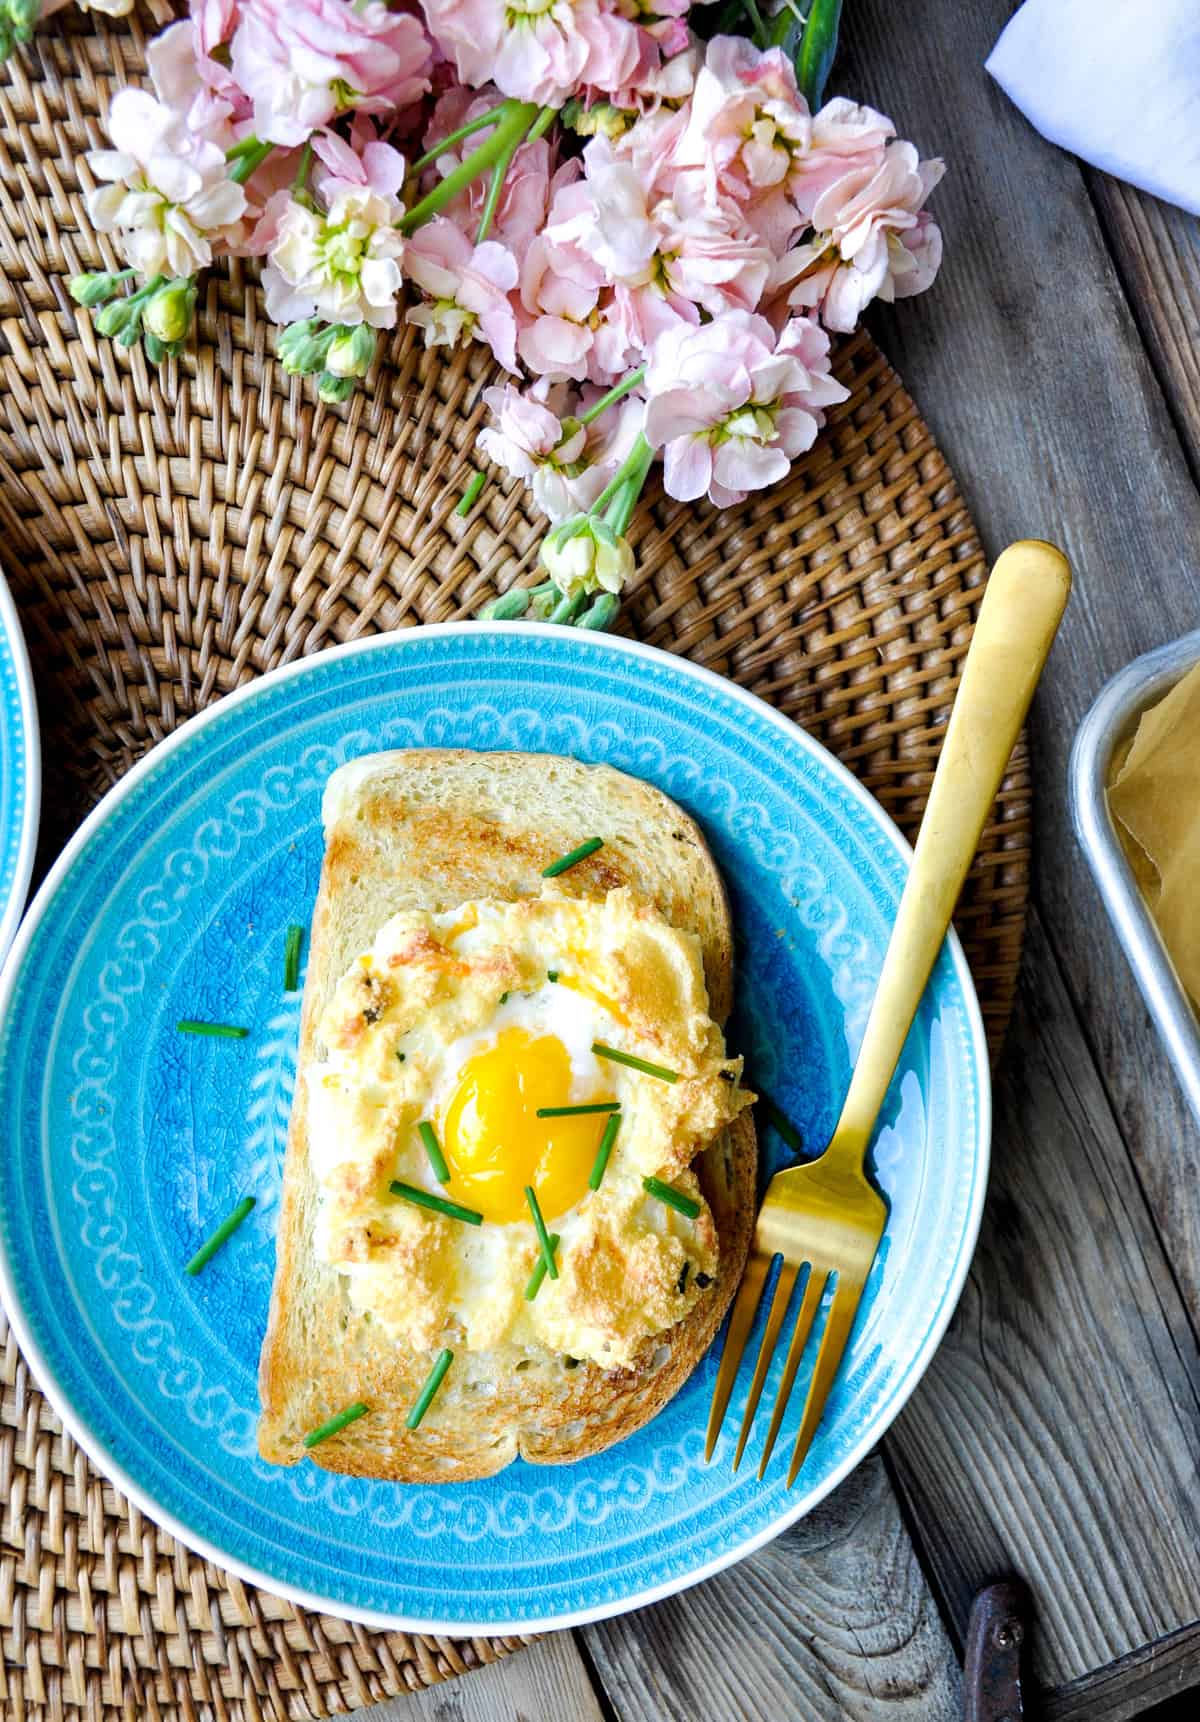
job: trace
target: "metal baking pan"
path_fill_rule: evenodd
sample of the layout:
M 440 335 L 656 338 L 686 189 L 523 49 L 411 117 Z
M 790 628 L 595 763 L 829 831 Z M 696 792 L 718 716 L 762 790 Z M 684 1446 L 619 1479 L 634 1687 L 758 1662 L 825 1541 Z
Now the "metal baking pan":
M 1141 713 L 1162 698 L 1187 670 L 1200 660 L 1199 629 L 1134 661 L 1107 684 L 1086 716 L 1073 747 L 1070 769 L 1071 806 L 1076 832 L 1147 1005 L 1158 1026 L 1193 1112 L 1200 1124 L 1200 1022 L 1184 990 L 1127 861 L 1108 806 L 1106 788 L 1115 751 L 1131 737 Z

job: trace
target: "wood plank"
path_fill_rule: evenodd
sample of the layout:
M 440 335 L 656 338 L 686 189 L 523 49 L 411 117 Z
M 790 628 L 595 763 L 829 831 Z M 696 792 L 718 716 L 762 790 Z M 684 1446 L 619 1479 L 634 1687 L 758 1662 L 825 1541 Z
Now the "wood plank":
M 1185 1715 L 1191 1722 L 1195 1714 L 1195 1667 L 1200 1658 L 1200 1621 L 1134 1652 L 1127 1657 L 1046 1697 L 1040 1713 L 1041 1722 L 1132 1722 L 1132 1718 L 1145 1717 L 1150 1706 L 1168 1705 L 1164 1713 L 1155 1708 L 1152 1722 L 1167 1722 L 1168 1715 L 1183 1722 Z
M 847 12 L 848 55 L 836 83 L 887 109 L 925 149 L 945 152 L 951 169 L 935 200 L 948 237 L 944 275 L 927 297 L 879 316 L 876 329 L 946 450 L 990 549 L 1029 534 L 1063 542 L 1077 570 L 1077 593 L 1035 712 L 1037 890 L 1044 930 L 1029 953 L 1023 1019 L 1011 1038 L 995 1139 L 996 1189 L 966 1308 L 890 1447 L 949 1612 L 961 1631 L 973 1586 L 1013 1565 L 1031 1580 L 1046 1629 L 1036 1638 L 1041 1678 L 1061 1686 L 1200 1615 L 1195 1417 L 1196 1341 L 1187 1316 L 1200 1314 L 1200 1179 L 1180 1173 L 1197 1162 L 1196 1139 L 1071 836 L 1065 778 L 1070 742 L 1083 712 L 1107 676 L 1139 652 L 1200 622 L 1200 497 L 1075 162 L 1041 141 L 981 69 L 1010 8 L 1002 1 L 912 0 L 900 24 L 889 0 L 863 0 Z M 1044 1413 L 1025 1426 L 1006 1411 L 1000 1390 L 1045 1396 Z
M 959 1668 L 930 1596 L 880 1458 L 873 1457 L 807 1519 L 734 1569 L 652 1608 L 583 1629 L 582 1637 L 619 1722 L 730 1722 L 730 1718 L 798 1718 L 812 1722 L 956 1722 L 961 1713 Z
M 1114 259 L 1180 435 L 1188 451 L 1193 475 L 1200 477 L 1200 221 L 1188 213 L 1103 174 L 1089 171 L 1086 176 L 1105 230 Z
M 604 1717 L 585 1664 L 570 1634 L 561 1632 L 486 1667 L 407 1697 L 397 1698 L 356 1713 L 361 1722 L 604 1722 Z
M 914 1513 L 956 1616 L 979 1585 L 1014 1567 L 1032 1589 L 1035 1613 L 1034 1670 L 1045 1686 L 1059 1686 L 1114 1661 L 1114 1647 L 1132 1650 L 1194 1620 L 1200 1610 L 1200 1541 L 1195 1534 L 1195 1492 L 1200 1463 L 1200 1355 L 1144 1208 L 1130 1165 L 1040 922 L 1034 915 L 1014 1026 L 1020 1057 L 1007 1060 L 997 1087 L 997 1152 L 981 1242 L 960 1311 L 925 1382 L 888 1442 Z

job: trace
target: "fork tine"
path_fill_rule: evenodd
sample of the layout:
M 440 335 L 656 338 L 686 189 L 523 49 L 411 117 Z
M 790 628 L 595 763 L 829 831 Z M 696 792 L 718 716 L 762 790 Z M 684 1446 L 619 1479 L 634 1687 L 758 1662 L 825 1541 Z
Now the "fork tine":
M 734 1473 L 738 1469 L 756 1413 L 761 1393 L 798 1272 L 797 1267 L 784 1260 L 781 1266 L 772 1304 L 764 1330 L 733 1463 Z
M 759 1480 L 764 1476 L 792 1390 L 799 1363 L 812 1328 L 822 1295 L 826 1276 L 821 1276 L 810 1266 L 800 1310 L 797 1317 L 758 1472 Z
M 705 1462 L 709 1462 L 716 1445 L 748 1336 L 752 1327 L 770 1263 L 773 1258 L 762 1256 L 752 1250 L 734 1304 L 717 1378 L 706 1437 Z
M 786 1485 L 790 1489 L 804 1461 L 823 1413 L 830 1389 L 839 1367 L 854 1321 L 862 1291 L 861 1283 L 856 1296 L 842 1289 L 840 1283 L 830 1309 L 809 1388 L 806 1404 L 793 1452 Z

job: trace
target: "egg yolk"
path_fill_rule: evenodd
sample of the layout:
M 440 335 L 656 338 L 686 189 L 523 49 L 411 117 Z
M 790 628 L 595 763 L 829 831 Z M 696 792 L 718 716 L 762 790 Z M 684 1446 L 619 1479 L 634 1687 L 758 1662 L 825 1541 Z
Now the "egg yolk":
M 532 1185 L 547 1224 L 576 1204 L 587 1190 L 587 1181 L 608 1118 L 603 1113 L 543 1119 L 536 1116 L 539 1108 L 580 1103 L 573 1095 L 570 1053 L 559 1039 L 514 1026 L 503 1030 L 494 1043 L 468 1060 L 442 1120 L 442 1145 L 451 1176 L 446 1195 L 479 1211 L 487 1221 L 504 1224 L 531 1220 L 524 1187 Z M 609 1097 L 589 1094 L 588 1101 Z

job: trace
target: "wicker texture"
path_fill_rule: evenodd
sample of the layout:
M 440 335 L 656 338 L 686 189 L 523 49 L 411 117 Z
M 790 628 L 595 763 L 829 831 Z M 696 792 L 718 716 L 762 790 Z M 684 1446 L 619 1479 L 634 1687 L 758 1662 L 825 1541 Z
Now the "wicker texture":
M 480 390 L 492 377 L 481 351 L 425 356 L 408 332 L 397 334 L 367 388 L 343 409 L 324 409 L 277 368 L 253 270 L 235 265 L 205 281 L 194 345 L 160 373 L 98 338 L 64 290 L 70 274 L 116 261 L 85 220 L 86 149 L 103 143 L 99 119 L 111 91 L 141 74 L 144 40 L 169 14 L 158 10 L 112 25 L 101 18 L 68 20 L 0 76 L 0 539 L 40 687 L 46 775 L 44 853 L 51 853 L 88 805 L 145 750 L 213 698 L 283 661 L 371 631 L 471 616 L 494 590 L 531 577 L 541 526 L 521 491 L 492 482 L 465 522 L 453 515 L 484 413 Z M 946 465 L 903 387 L 866 336 L 842 347 L 837 370 L 854 394 L 786 485 L 728 515 L 654 496 L 634 529 L 640 572 L 620 624 L 638 637 L 701 662 L 757 692 L 816 734 L 871 787 L 909 835 L 917 825 L 984 574 L 972 524 Z M 61 1428 L 7 1337 L 0 1422 L 0 1712 L 18 1722 L 321 1718 L 439 1680 L 502 1654 L 521 1640 L 449 1640 L 371 1631 L 304 1611 L 242 1584 L 173 1542 L 104 1482 Z M 1023 746 L 1013 762 L 958 919 L 995 1047 L 1010 1013 L 1028 885 L 1031 789 Z

